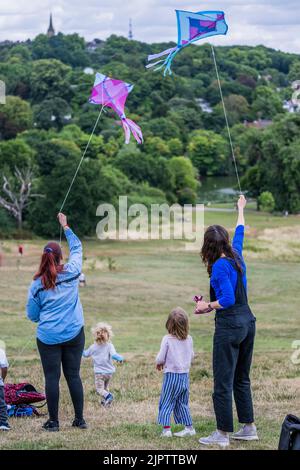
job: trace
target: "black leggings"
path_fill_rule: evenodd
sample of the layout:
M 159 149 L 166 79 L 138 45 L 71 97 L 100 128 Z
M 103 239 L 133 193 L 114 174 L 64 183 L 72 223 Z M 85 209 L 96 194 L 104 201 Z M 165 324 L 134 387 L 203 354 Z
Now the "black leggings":
M 83 419 L 83 405 L 84 401 L 83 392 L 83 388 L 80 376 L 80 369 L 81 361 L 85 340 L 84 328 L 82 328 L 77 336 L 71 340 L 63 343 L 52 345 L 48 345 L 37 339 L 37 344 L 41 359 L 45 378 L 45 386 L 47 402 L 50 420 L 58 421 L 59 388 L 59 384 L 61 373 L 61 364 L 62 366 L 64 375 L 68 385 L 74 408 L 76 418 Z

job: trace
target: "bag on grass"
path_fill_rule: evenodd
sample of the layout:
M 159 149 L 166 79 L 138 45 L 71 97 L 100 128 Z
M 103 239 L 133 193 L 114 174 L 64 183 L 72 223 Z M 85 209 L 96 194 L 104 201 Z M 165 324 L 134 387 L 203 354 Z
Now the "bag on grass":
M 34 405 L 7 405 L 7 411 L 8 417 L 31 417 L 35 415 L 36 416 L 42 416 Z
M 11 405 L 23 405 L 41 402 L 46 400 L 46 396 L 36 390 L 34 386 L 28 383 L 21 383 L 19 384 L 5 384 L 4 388 L 5 400 L 6 404 Z
M 300 450 L 300 418 L 290 414 L 286 416 L 286 417 L 282 425 L 282 427 L 279 444 L 278 450 Z

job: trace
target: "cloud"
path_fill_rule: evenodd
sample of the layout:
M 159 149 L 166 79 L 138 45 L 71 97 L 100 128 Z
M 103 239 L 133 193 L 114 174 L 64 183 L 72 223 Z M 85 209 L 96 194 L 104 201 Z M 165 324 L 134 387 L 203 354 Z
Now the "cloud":
M 52 11 L 55 29 L 66 33 L 77 32 L 88 40 L 97 37 L 104 39 L 112 34 L 127 36 L 129 17 L 133 22 L 134 38 L 146 42 L 175 41 L 177 36 L 176 26 L 175 9 L 183 9 L 191 11 L 221 9 L 225 11 L 230 30 L 227 37 L 219 37 L 211 39 L 213 43 L 226 45 L 237 44 L 255 45 L 260 44 L 287 51 L 300 53 L 299 27 L 300 23 L 300 11 L 299 0 L 248 0 L 202 0 L 199 8 L 199 1 L 169 0 L 68 0 L 43 0 L 43 8 L 40 0 L 19 0 L 15 3 L 8 0 L 1 0 L 0 9 L 0 40 L 25 40 L 47 30 L 50 10 Z

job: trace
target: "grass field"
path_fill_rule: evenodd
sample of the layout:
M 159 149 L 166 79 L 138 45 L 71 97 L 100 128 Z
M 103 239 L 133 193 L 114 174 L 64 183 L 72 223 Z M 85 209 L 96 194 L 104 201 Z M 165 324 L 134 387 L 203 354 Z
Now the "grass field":
M 52 434 L 39 432 L 45 418 L 11 419 L 13 431 L 0 435 L 0 449 L 199 449 L 198 438 L 214 429 L 215 425 L 211 399 L 212 382 L 211 349 L 214 324 L 212 316 L 194 317 L 192 298 L 196 293 L 208 293 L 208 279 L 197 254 L 185 251 L 183 242 L 109 242 L 86 241 L 84 245 L 86 259 L 84 270 L 87 276 L 87 287 L 80 292 L 85 314 L 87 343 L 91 343 L 90 328 L 97 321 L 106 321 L 112 324 L 115 334 L 114 343 L 118 351 L 126 357 L 126 363 L 117 367 L 112 386 L 115 402 L 110 410 L 101 408 L 94 390 L 92 366 L 88 359 L 83 361 L 82 371 L 85 393 L 85 416 L 90 427 L 86 432 L 71 429 L 70 424 L 73 416 L 64 378 L 61 383 L 61 432 Z M 298 301 L 300 269 L 300 217 L 279 218 L 249 211 L 245 256 L 248 265 L 249 293 L 252 308 L 257 318 L 257 336 L 252 376 L 256 419 L 261 440 L 255 443 L 233 443 L 232 449 L 273 449 L 277 447 L 281 423 L 287 413 L 300 414 L 300 366 L 292 363 L 292 341 L 300 339 Z M 191 331 L 195 344 L 196 358 L 191 371 L 191 408 L 197 433 L 196 438 L 163 440 L 159 438 L 160 430 L 155 423 L 162 376 L 155 370 L 154 361 L 163 334 L 166 317 L 170 310 L 179 304 L 190 313 Z M 13 382 L 30 381 L 39 388 L 43 389 L 43 378 L 34 339 L 35 326 L 26 320 L 24 312 L 27 289 L 37 265 L 43 241 L 24 242 L 25 255 L 21 262 L 16 255 L 16 242 L 4 241 L 5 260 L 0 272 L 0 338 L 6 342 L 8 358 L 11 364 L 8 381 Z M 236 215 L 229 212 L 206 212 L 205 225 L 217 222 L 233 229 Z M 115 271 L 109 271 L 109 264 L 115 264 Z

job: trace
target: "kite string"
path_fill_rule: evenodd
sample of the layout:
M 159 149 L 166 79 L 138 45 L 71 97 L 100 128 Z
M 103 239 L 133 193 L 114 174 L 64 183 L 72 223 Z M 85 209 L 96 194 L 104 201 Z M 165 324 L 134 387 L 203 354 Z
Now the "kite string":
M 61 213 L 63 209 L 70 193 L 77 176 L 88 149 L 91 141 L 96 129 L 104 109 L 105 105 L 103 104 L 101 108 L 98 116 L 93 129 L 86 146 L 76 170 L 73 177 L 71 182 L 64 199 L 59 211 Z M 60 242 L 61 244 L 62 236 L 62 227 L 60 227 Z
M 213 45 L 211 45 L 212 54 L 214 62 L 220 93 L 221 98 L 223 107 L 226 124 L 229 140 L 230 145 L 231 149 L 232 157 L 234 163 L 235 171 L 238 183 L 240 194 L 242 194 L 242 192 L 239 174 L 237 164 L 234 147 L 231 134 L 225 103 L 219 73 L 217 62 Z

